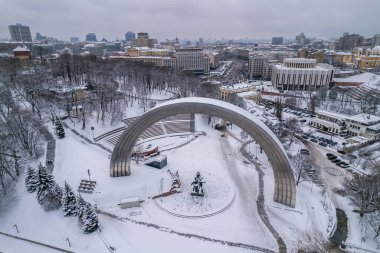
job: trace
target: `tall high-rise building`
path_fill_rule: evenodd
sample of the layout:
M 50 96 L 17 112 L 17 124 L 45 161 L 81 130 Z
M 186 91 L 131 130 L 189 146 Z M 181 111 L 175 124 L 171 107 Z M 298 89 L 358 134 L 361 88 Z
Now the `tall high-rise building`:
M 362 45 L 364 41 L 364 37 L 357 34 L 354 34 L 344 33 L 342 37 L 340 37 L 336 47 L 337 47 L 338 50 L 351 50 L 355 47 L 360 46 Z
M 380 34 L 376 34 L 373 38 L 372 43 L 372 47 L 380 46 Z
M 79 37 L 75 37 L 74 35 L 74 37 L 70 37 L 71 44 L 72 43 L 79 43 L 80 42 Z
M 283 43 L 283 37 L 272 37 L 272 45 L 282 45 Z
M 133 31 L 128 31 L 125 35 L 125 41 L 134 41 L 136 38 L 135 33 L 131 32 Z
M 96 34 L 94 33 L 88 33 L 86 36 L 86 41 L 96 42 L 97 41 Z
M 302 46 L 306 45 L 310 43 L 310 39 L 307 38 L 303 32 L 301 33 L 300 34 L 296 36 L 295 41 L 296 39 L 297 44 Z
M 134 46 L 139 47 L 148 47 L 153 48 L 157 41 L 156 39 L 150 39 L 148 33 L 141 32 L 137 34 L 137 39 L 134 40 Z
M 17 23 L 16 25 L 10 25 L 9 28 L 10 33 L 12 41 L 32 41 L 31 33 L 30 30 L 29 26 L 24 26 L 21 24 Z
M 268 59 L 265 55 L 261 54 L 253 54 L 255 55 L 250 55 L 248 65 L 248 74 L 250 79 L 255 78 L 262 77 L 264 72 L 264 62 L 268 60 Z
M 137 39 L 149 39 L 149 37 L 148 33 L 143 32 L 140 32 L 139 34 L 138 32 Z
M 199 48 L 188 48 L 184 49 L 180 49 L 176 50 L 177 64 L 177 68 L 181 70 L 190 71 L 192 71 L 198 73 L 209 73 L 210 69 L 210 60 L 208 56 L 205 56 L 203 50 Z

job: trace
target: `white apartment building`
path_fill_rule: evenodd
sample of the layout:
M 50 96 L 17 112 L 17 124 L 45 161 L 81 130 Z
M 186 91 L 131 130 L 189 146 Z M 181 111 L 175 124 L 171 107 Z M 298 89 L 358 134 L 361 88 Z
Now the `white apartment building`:
M 339 134 L 343 133 L 353 137 L 358 136 L 362 136 L 368 138 L 376 137 L 380 137 L 380 117 L 363 113 L 351 116 L 322 110 L 316 110 L 316 117 L 310 118 L 309 125 L 318 129 L 322 131 L 334 134 Z
M 271 80 L 273 69 L 276 64 L 277 66 L 278 61 L 276 60 L 270 60 L 268 59 L 264 61 L 263 72 L 263 78 L 266 80 Z
M 249 79 L 255 78 L 262 77 L 264 73 L 264 62 L 268 60 L 266 56 L 262 54 L 254 54 L 249 56 L 248 67 Z
M 363 114 L 359 114 L 352 116 L 348 117 L 346 120 L 347 129 L 350 136 L 363 136 L 369 138 L 376 136 L 380 136 L 380 117 L 372 115 L 361 113 Z
M 116 56 L 112 56 L 109 58 L 121 58 L 126 60 L 135 61 L 139 61 L 147 63 L 151 63 L 157 66 L 167 66 L 179 70 L 190 71 L 201 74 L 210 74 L 210 59 L 208 55 L 204 53 L 202 49 L 195 48 L 189 49 L 180 49 L 176 50 L 175 54 L 170 56 L 165 56 L 170 54 L 165 51 L 166 50 L 149 49 L 149 51 L 142 51 L 135 48 L 128 49 L 127 55 Z
M 176 56 L 178 63 L 177 62 L 178 69 L 187 71 L 191 71 L 208 74 L 210 71 L 210 60 L 208 56 L 204 54 L 203 50 L 200 48 L 188 48 L 184 49 L 180 49 L 176 50 Z
M 333 76 L 333 71 L 330 65 L 324 64 L 317 64 L 316 59 L 296 58 L 287 58 L 283 60 L 283 64 L 279 64 L 274 66 L 272 72 L 272 76 L 271 80 L 274 87 L 280 90 L 308 90 L 313 91 L 323 86 L 328 86 Z
M 349 116 L 341 114 L 327 111 L 320 110 L 316 110 L 316 117 L 311 117 L 309 121 L 309 125 L 322 131 L 331 133 L 335 134 L 339 134 L 345 127 L 345 119 Z

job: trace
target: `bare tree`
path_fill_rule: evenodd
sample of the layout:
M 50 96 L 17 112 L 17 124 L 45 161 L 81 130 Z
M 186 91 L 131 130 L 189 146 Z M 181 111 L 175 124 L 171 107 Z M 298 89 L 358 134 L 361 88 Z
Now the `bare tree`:
M 279 121 L 281 122 L 282 120 L 283 105 L 281 101 L 278 99 L 277 98 L 275 105 L 275 114 Z
M 347 194 L 350 199 L 353 203 L 358 209 L 353 211 L 360 213 L 360 217 L 367 213 L 371 213 L 380 210 L 380 173 L 373 173 L 369 175 L 361 174 L 355 174 L 350 178 L 346 178 L 344 184 Z
M 298 119 L 294 117 L 291 117 L 286 119 L 284 125 L 286 129 L 290 136 L 289 139 L 288 150 L 293 142 L 295 133 L 299 130 L 300 127 Z
M 292 160 L 293 166 L 295 170 L 296 182 L 297 187 L 301 182 L 305 181 L 309 181 L 309 176 L 308 171 L 311 167 L 312 169 L 312 163 L 309 155 L 298 153 Z

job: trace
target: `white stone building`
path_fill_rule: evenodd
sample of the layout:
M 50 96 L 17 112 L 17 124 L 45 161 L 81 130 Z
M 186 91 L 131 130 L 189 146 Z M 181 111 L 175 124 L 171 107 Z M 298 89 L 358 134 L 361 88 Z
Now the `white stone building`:
M 323 86 L 328 86 L 333 76 L 333 70 L 330 65 L 324 64 L 317 64 L 316 59 L 296 58 L 285 58 L 283 64 L 275 65 L 272 71 L 272 77 L 271 79 L 273 86 L 279 90 L 308 90 L 313 91 Z
M 352 116 L 348 117 L 346 120 L 347 129 L 350 136 L 363 136 L 369 138 L 371 138 L 375 136 L 380 136 L 380 117 L 372 115 L 361 113 L 363 114 L 359 114 Z
M 210 60 L 208 56 L 206 56 L 201 48 L 188 48 L 184 49 L 180 49 L 176 50 L 177 65 L 179 70 L 192 71 L 207 74 L 210 72 Z
M 309 125 L 322 131 L 334 134 L 342 134 L 354 137 L 361 136 L 369 139 L 374 137 L 379 139 L 380 135 L 380 117 L 374 115 L 364 114 L 364 113 L 351 116 L 322 110 L 316 110 L 316 117 L 310 118 Z

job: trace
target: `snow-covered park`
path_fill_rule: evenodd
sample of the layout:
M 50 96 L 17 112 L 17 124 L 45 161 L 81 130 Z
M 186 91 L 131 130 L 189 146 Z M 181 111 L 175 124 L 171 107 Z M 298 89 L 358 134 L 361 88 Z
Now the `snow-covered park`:
M 142 109 L 137 106 L 127 108 L 127 119 L 112 125 L 99 121 L 94 117 L 88 117 L 86 121 L 87 127 L 82 129 L 82 119 L 71 118 L 62 121 L 65 126 L 65 138 L 56 138 L 54 169 L 52 173 L 58 185 L 69 184 L 76 194 L 82 179 L 97 181 L 93 193 L 81 193 L 82 197 L 96 208 L 100 226 L 99 230 L 91 234 L 83 234 L 78 217 L 64 217 L 63 210 L 46 211 L 38 204 L 35 193 L 28 193 L 25 187 L 25 175 L 20 177 L 6 204 L 7 208 L 0 217 L 0 231 L 8 234 L 44 244 L 70 252 L 192 252 L 196 251 L 207 252 L 286 252 L 292 252 L 326 242 L 336 228 L 336 206 L 350 211 L 350 202 L 345 198 L 335 198 L 329 191 L 312 181 L 305 181 L 296 187 L 296 207 L 291 208 L 274 201 L 274 175 L 268 157 L 256 142 L 248 143 L 252 138 L 242 135 L 242 130 L 232 123 L 224 133 L 213 128 L 220 119 L 203 115 L 195 115 L 195 132 L 189 132 L 190 117 L 184 115 L 156 123 L 153 130 L 138 141 L 145 151 L 157 147 L 167 159 L 167 165 L 162 169 L 151 168 L 142 160 L 131 162 L 131 175 L 124 177 L 110 177 L 110 161 L 112 149 L 131 119 L 144 113 Z M 53 252 L 53 249 L 0 234 L 1 250 L 8 252 Z M 363 233 L 356 231 L 355 226 L 362 225 L 355 214 L 350 212 L 349 235 L 347 241 L 359 245 L 363 245 Z M 252 101 L 248 101 L 248 111 L 262 121 L 277 121 L 274 117 Z M 193 188 L 192 183 L 197 172 L 201 172 L 204 182 L 204 197 L 191 195 Z M 172 178 L 169 172 L 178 172 L 181 183 L 180 191 L 169 196 L 158 196 L 170 190 Z M 300 140 L 296 140 L 287 147 L 288 156 L 296 156 L 305 146 Z M 141 206 L 121 209 L 121 200 L 138 197 Z M 312 152 L 317 164 L 326 151 L 318 147 Z M 45 163 L 46 157 L 42 157 L 29 166 L 36 168 L 39 162 Z M 368 240 L 363 247 L 376 248 L 375 242 Z M 340 184 L 339 179 L 327 176 L 325 180 Z M 49 130 L 53 133 L 55 127 L 46 120 Z M 317 173 L 325 177 L 331 170 Z M 254 160 L 250 159 L 243 153 L 244 149 Z M 292 116 L 284 114 L 285 118 Z

